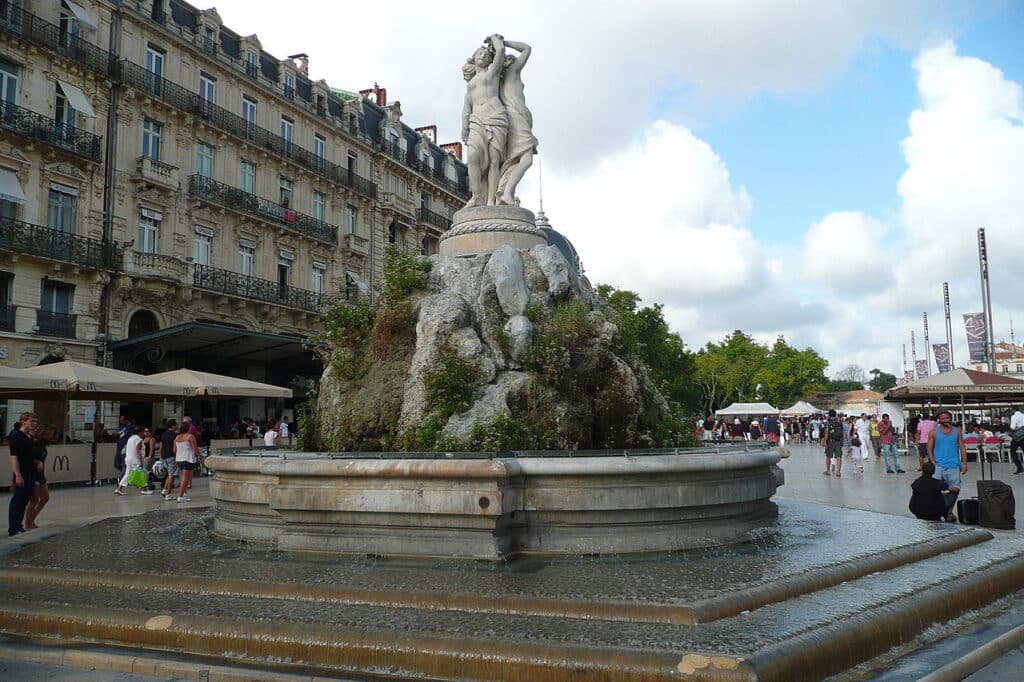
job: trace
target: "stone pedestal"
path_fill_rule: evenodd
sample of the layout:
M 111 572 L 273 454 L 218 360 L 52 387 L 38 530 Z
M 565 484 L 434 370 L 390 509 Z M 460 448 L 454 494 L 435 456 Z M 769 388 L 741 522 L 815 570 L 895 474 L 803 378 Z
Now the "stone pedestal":
M 542 230 L 536 227 L 534 214 L 529 210 L 513 206 L 478 206 L 463 209 L 455 213 L 452 227 L 440 239 L 439 254 L 447 256 L 468 256 L 491 253 L 500 245 L 508 245 L 517 249 L 528 249 L 538 245 L 547 245 L 547 240 Z

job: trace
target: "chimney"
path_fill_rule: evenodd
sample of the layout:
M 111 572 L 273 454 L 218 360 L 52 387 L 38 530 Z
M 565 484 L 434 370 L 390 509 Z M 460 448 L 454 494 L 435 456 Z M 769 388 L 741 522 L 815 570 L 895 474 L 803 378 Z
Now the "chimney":
M 433 144 L 437 144 L 438 137 L 437 134 L 437 125 L 429 125 L 415 128 L 415 132 L 422 134 L 426 134 L 428 138 Z
M 463 159 L 463 146 L 461 142 L 450 142 L 439 146 L 444 152 L 451 152 L 457 160 L 462 161 Z
M 308 77 L 309 61 L 309 56 L 305 53 L 294 54 L 288 57 L 295 62 L 297 72 Z

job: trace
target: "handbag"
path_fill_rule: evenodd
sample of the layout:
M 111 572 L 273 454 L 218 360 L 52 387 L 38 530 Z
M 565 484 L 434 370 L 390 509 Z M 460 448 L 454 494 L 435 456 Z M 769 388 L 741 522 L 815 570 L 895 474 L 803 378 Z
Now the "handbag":
M 1024 440 L 1024 427 L 1020 427 L 1015 429 L 1010 432 L 1010 435 L 1013 440 L 1019 441 Z
M 136 467 L 130 472 L 127 481 L 127 485 L 135 487 L 145 487 L 148 483 L 148 474 L 145 468 L 141 467 Z
M 850 442 L 853 447 L 857 447 L 861 446 L 861 441 L 858 436 L 853 436 Z

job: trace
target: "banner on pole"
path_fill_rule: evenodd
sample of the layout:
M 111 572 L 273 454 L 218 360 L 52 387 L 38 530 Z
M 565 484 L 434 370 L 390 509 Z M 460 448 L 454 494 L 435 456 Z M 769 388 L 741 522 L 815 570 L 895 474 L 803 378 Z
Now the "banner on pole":
M 925 360 L 917 360 L 916 363 L 916 374 L 918 379 L 923 378 L 929 375 L 929 371 L 928 362 Z
M 942 373 L 950 371 L 950 359 L 949 344 L 946 343 L 932 344 L 935 361 L 939 372 Z
M 984 363 L 988 361 L 987 345 L 988 337 L 988 333 L 986 319 L 984 312 L 963 314 L 968 343 L 970 363 Z
M 914 370 L 905 370 L 904 372 L 903 379 L 906 384 L 914 380 Z

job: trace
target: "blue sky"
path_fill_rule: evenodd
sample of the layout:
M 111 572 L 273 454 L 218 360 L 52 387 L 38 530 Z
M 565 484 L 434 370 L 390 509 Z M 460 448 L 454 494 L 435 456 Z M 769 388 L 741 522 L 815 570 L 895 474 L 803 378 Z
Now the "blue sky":
M 510 8 L 462 1 L 383 0 L 365 8 L 296 0 L 294 13 L 246 0 L 218 0 L 217 8 L 226 24 L 242 34 L 258 33 L 264 48 L 279 57 L 301 51 L 311 54 L 311 77 L 354 92 L 378 82 L 402 105 L 403 120 L 411 126 L 437 124 L 442 142 L 458 139 L 464 88 L 459 66 L 484 37 L 496 31 L 534 46 L 524 77 L 544 170 L 544 209 L 555 226 L 574 242 L 591 280 L 637 291 L 645 301 L 663 303 L 668 321 L 692 349 L 740 328 L 768 343 L 781 334 L 798 346 L 811 346 L 828 359 L 833 373 L 851 363 L 900 373 L 900 347 L 921 324 L 921 313 L 940 321 L 942 281 L 950 281 L 955 317 L 979 309 L 975 229 L 986 225 L 992 254 L 996 339 L 1008 337 L 1009 320 L 1024 329 L 1024 239 L 1024 96 L 1023 2 L 937 2 L 933 0 L 635 0 L 628 4 L 522 0 Z M 539 208 L 538 174 L 532 170 L 519 189 L 524 207 Z M 967 357 L 961 326 L 954 335 L 957 358 Z M 338 25 L 378 28 L 339 32 Z

